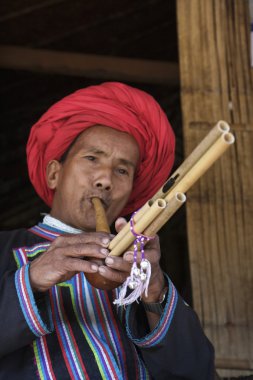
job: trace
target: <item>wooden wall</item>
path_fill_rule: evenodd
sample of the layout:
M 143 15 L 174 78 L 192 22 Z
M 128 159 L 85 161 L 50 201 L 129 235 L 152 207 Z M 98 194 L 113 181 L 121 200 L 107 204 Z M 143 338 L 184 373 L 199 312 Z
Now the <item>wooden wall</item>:
M 247 0 L 177 0 L 177 8 L 181 93 L 185 152 L 187 156 L 213 125 L 220 119 L 226 120 L 230 125 L 236 137 L 236 143 L 193 188 L 188 194 L 187 209 L 187 225 L 194 308 L 197 312 L 207 334 L 215 346 L 217 368 L 220 375 L 244 375 L 253 373 L 253 214 L 253 70 L 250 66 L 250 36 L 249 5 Z

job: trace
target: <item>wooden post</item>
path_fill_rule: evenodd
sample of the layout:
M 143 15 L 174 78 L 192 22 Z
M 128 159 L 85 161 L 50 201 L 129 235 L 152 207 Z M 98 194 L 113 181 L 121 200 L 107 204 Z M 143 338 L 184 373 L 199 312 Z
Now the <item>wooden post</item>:
M 217 369 L 239 369 L 241 374 L 253 373 L 246 370 L 253 370 L 253 173 L 253 70 L 250 66 L 250 26 L 248 1 L 234 0 L 177 0 L 177 7 L 181 90 L 185 152 L 186 157 L 213 125 L 220 119 L 227 120 L 236 136 L 236 143 L 214 166 L 187 195 L 187 224 L 194 307 L 200 318 L 206 333 L 215 346 Z M 220 370 L 220 374 L 230 374 Z

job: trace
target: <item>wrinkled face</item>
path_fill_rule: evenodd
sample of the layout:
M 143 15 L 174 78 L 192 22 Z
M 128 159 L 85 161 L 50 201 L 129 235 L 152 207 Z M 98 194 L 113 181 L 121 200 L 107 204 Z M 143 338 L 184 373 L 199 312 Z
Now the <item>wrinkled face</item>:
M 47 170 L 48 186 L 55 191 L 51 215 L 74 227 L 88 231 L 95 230 L 95 215 L 93 206 L 91 200 L 95 195 L 101 199 L 105 208 L 107 217 L 110 224 L 114 221 L 127 202 L 132 190 L 134 176 L 137 166 L 139 158 L 139 149 L 137 143 L 131 135 L 103 126 L 95 126 L 88 129 L 81 134 L 71 148 L 66 159 L 63 163 L 54 160 L 49 162 Z

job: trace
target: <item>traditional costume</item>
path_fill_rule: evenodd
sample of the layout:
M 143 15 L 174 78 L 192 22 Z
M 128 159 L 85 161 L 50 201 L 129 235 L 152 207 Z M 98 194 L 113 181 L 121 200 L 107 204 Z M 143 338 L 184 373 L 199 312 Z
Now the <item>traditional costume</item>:
M 47 250 L 51 242 L 60 235 L 80 232 L 50 217 L 28 230 L 23 229 L 0 233 L 1 254 L 0 259 L 0 314 L 1 318 L 0 341 L 0 379 L 22 380 L 47 379 L 135 380 L 140 379 L 171 380 L 175 379 L 212 380 L 214 376 L 214 357 L 212 345 L 205 336 L 195 313 L 180 297 L 170 279 L 166 276 L 168 291 L 159 323 L 154 330 L 150 332 L 145 312 L 141 303 L 136 302 L 124 308 L 116 306 L 113 302 L 120 289 L 105 291 L 93 288 L 87 281 L 83 273 L 76 274 L 71 280 L 53 286 L 49 291 L 42 293 L 33 293 L 29 282 L 29 266 L 31 261 Z M 173 163 L 174 151 L 174 135 L 165 115 L 155 100 L 144 92 L 119 83 L 107 83 L 80 90 L 57 103 L 47 111 L 32 129 L 27 148 L 29 175 L 37 192 L 47 204 L 51 205 L 53 197 L 52 191 L 46 187 L 45 172 L 47 162 L 52 159 L 59 159 L 76 137 L 89 126 L 100 124 L 130 133 L 139 144 L 141 160 L 135 180 L 133 192 L 122 214 L 126 214 L 138 208 L 150 198 L 166 179 Z

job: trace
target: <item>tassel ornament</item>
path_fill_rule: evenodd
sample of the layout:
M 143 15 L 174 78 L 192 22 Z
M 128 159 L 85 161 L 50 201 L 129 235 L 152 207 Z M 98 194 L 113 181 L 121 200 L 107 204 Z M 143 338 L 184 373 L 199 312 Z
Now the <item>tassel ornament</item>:
M 146 297 L 148 294 L 148 288 L 150 280 L 151 274 L 151 265 L 149 261 L 145 257 L 145 253 L 144 249 L 145 243 L 154 237 L 149 237 L 142 234 L 138 234 L 134 229 L 134 219 L 135 212 L 132 216 L 130 220 L 130 229 L 132 233 L 135 237 L 134 246 L 134 261 L 131 270 L 130 274 L 125 281 L 122 286 L 117 299 L 114 300 L 114 304 L 121 306 L 125 306 L 130 304 L 136 301 L 141 297 L 144 292 Z M 138 247 L 140 247 L 141 257 L 141 261 L 138 267 L 137 259 Z M 131 290 L 130 294 L 126 295 L 129 288 Z

